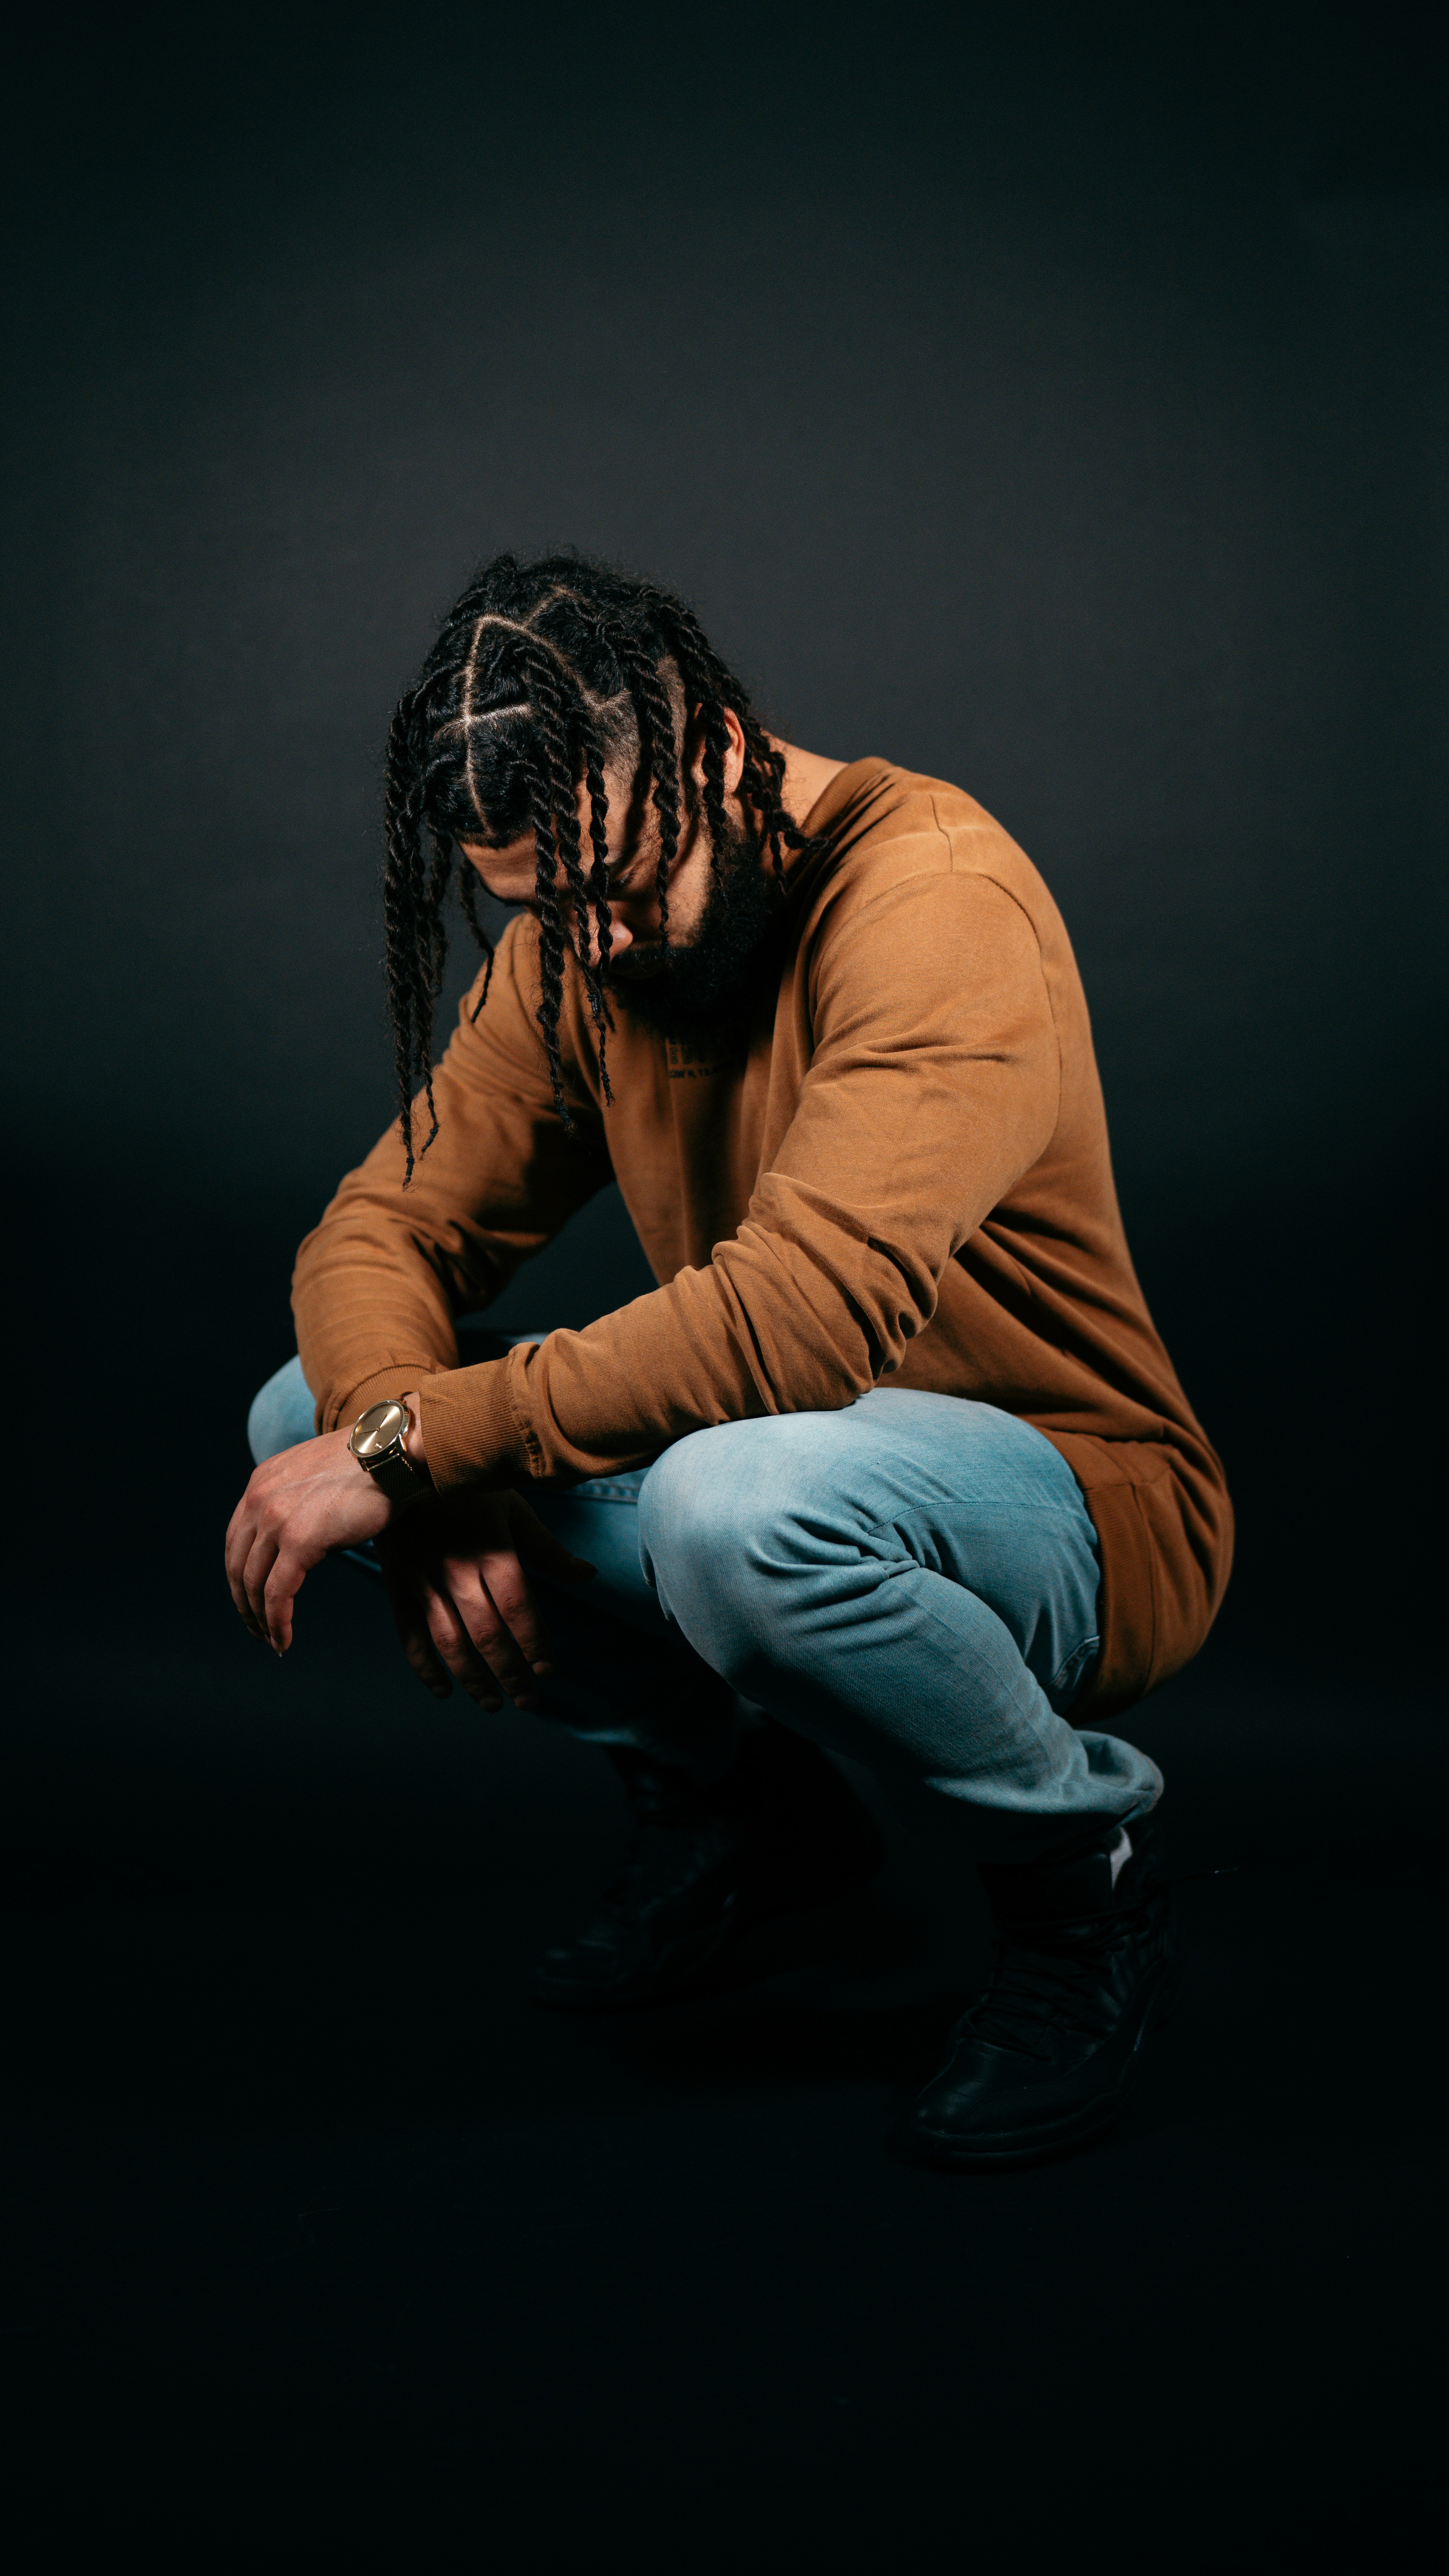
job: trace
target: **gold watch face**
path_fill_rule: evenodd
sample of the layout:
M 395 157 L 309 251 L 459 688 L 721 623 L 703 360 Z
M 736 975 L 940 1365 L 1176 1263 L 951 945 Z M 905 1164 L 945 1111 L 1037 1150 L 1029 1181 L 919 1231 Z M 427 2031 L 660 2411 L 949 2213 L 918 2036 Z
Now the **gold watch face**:
M 349 1443 L 354 1455 L 364 1464 L 375 1462 L 396 1448 L 407 1428 L 408 1416 L 406 1407 L 395 1400 L 386 1400 L 367 1408 L 358 1418 L 351 1431 Z

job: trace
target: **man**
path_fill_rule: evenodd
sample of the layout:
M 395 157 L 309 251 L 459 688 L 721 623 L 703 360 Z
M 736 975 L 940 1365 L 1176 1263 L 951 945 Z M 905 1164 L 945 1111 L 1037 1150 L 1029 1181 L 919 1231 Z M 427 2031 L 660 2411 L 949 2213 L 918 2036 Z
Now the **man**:
M 1117 2114 L 1178 1985 L 1179 1947 L 1154 1816 L 1158 1770 L 1102 1723 L 1182 1665 L 1206 1635 L 1229 1573 L 1231 1518 L 1223 1478 L 1146 1311 L 1118 1216 L 1086 1006 L 1062 920 L 1029 860 L 965 793 L 870 758 L 843 765 L 774 741 L 688 611 L 660 590 L 574 557 L 490 564 L 464 594 L 392 724 L 387 768 L 387 959 L 401 1114 L 301 1247 L 294 1285 L 300 1355 L 253 1407 L 254 1474 L 227 1533 L 227 1573 L 242 1618 L 281 1653 L 305 1572 L 335 1549 L 377 1549 L 406 1655 L 428 1688 L 546 1711 L 607 1748 L 636 1823 L 625 1871 L 580 1933 L 542 1961 L 536 1991 L 562 2008 L 616 2009 L 683 1993 L 760 1916 L 837 1899 L 876 1865 L 879 1837 L 827 1752 L 868 1764 L 906 1822 L 946 1833 L 982 1878 L 998 1935 L 992 1975 L 911 2116 L 916 2151 L 948 2167 L 1004 2166 L 1072 2144 Z M 608 1180 L 616 1178 L 660 1286 L 586 1329 L 509 1343 L 459 1327 Z M 470 922 L 477 883 L 518 910 L 469 997 L 441 1066 L 430 1065 L 446 894 L 455 861 Z

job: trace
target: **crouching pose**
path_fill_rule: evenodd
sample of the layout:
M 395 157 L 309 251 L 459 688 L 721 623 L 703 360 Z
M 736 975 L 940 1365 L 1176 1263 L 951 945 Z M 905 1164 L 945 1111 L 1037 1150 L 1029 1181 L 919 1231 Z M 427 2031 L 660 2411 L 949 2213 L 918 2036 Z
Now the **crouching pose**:
M 623 1876 L 537 1971 L 542 2001 L 587 2012 L 682 1995 L 750 1921 L 839 1899 L 876 1866 L 879 1837 L 830 1753 L 867 1765 L 907 1824 L 945 1834 L 982 1879 L 999 1938 L 987 1990 L 953 2031 L 910 2122 L 921 2155 L 956 2168 L 1008 2165 L 1087 2137 L 1119 2111 L 1177 1988 L 1180 1955 L 1155 1814 L 1162 1777 L 1110 1724 L 1199 1648 L 1227 1582 L 1232 1522 L 1222 1475 L 1144 1306 L 1119 1218 L 1086 1004 L 1062 919 L 1028 858 L 965 792 L 871 757 L 841 764 L 775 741 L 691 614 L 667 593 L 574 557 L 489 564 L 460 600 L 393 721 L 387 760 L 387 963 L 401 1114 L 301 1246 L 294 1285 L 299 1352 L 252 1408 L 253 1475 L 227 1533 L 227 1574 L 242 1619 L 281 1653 L 305 1572 L 334 1550 L 376 1550 L 406 1656 L 429 1689 L 538 1710 L 606 1747 L 635 1820 Z M 509 1341 L 470 1323 L 583 1203 L 616 1179 L 659 1285 L 584 1329 Z M 486 958 L 440 1066 L 431 1047 L 453 867 Z M 492 953 L 475 906 L 478 884 L 518 910 Z

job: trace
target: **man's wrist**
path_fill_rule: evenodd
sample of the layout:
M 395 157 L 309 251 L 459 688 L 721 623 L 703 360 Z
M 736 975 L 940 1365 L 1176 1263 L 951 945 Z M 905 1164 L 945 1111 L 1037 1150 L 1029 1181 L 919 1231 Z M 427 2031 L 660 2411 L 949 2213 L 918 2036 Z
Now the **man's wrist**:
M 409 1463 L 431 1486 L 432 1481 L 427 1464 L 426 1448 L 421 1419 L 421 1398 L 419 1389 L 404 1394 L 399 1400 L 406 1409 L 408 1421 L 402 1444 Z
M 393 1505 L 403 1509 L 436 1489 L 426 1462 L 425 1442 L 422 1432 L 419 1389 L 410 1394 L 399 1394 L 380 1399 L 360 1413 L 348 1437 L 348 1447 L 359 1466 Z

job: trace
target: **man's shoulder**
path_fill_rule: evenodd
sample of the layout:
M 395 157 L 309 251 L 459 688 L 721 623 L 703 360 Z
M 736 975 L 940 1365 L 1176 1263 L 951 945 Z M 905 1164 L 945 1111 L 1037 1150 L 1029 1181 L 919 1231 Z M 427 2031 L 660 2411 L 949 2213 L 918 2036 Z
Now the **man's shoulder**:
M 810 816 L 808 827 L 818 847 L 809 872 L 819 895 L 859 900 L 914 879 L 989 879 L 1030 911 L 1051 898 L 1034 864 L 997 819 L 966 790 L 950 782 L 876 758 L 853 762 L 838 774 Z

